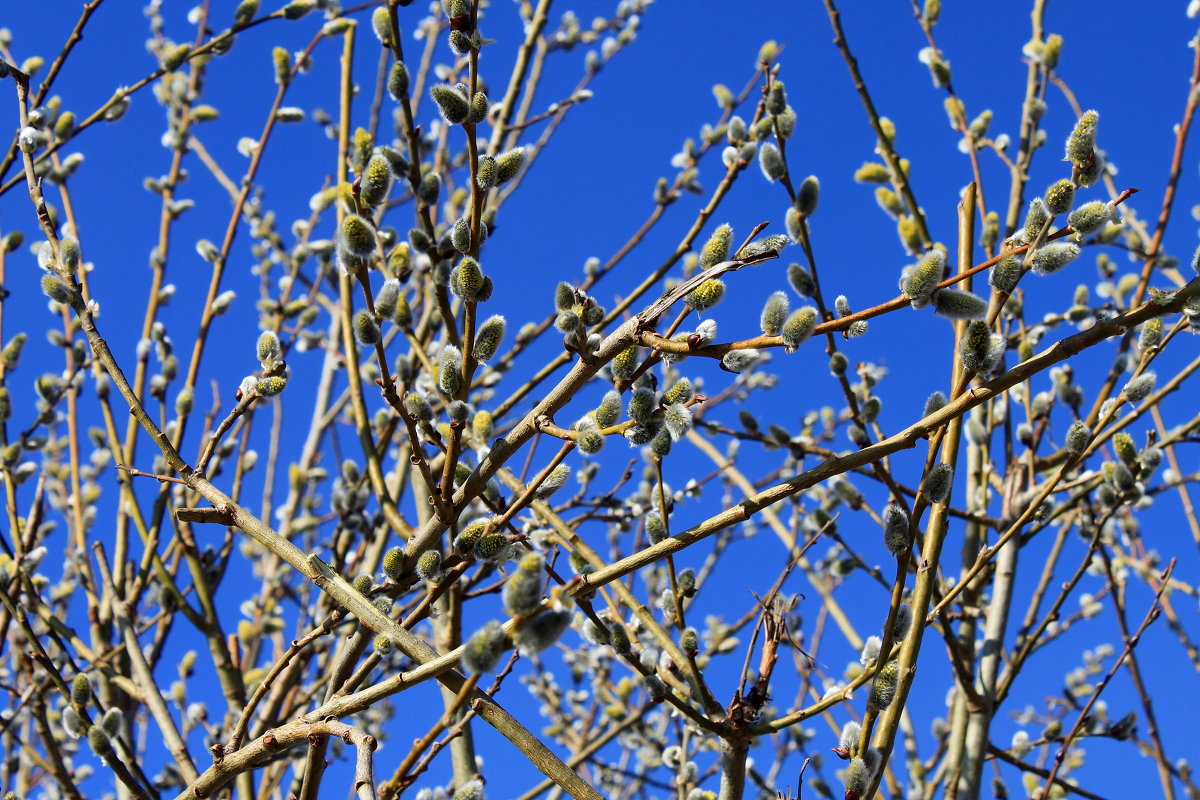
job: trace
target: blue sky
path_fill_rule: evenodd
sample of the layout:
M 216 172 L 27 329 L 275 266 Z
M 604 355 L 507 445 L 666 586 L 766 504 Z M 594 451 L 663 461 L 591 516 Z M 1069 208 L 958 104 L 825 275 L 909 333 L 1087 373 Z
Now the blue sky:
M 659 0 L 643 16 L 636 45 L 619 54 L 589 85 L 595 97 L 573 111 L 503 212 L 483 262 L 498 286 L 488 313 L 506 313 L 513 329 L 550 311 L 553 283 L 579 279 L 586 258 L 610 256 L 649 214 L 655 179 L 675 176 L 670 158 L 720 114 L 710 88 L 718 82 L 738 90 L 752 75 L 764 39 L 782 44 L 781 73 L 799 122 L 787 149 L 792 175 L 821 178 L 822 203 L 811 224 L 826 296 L 845 294 L 856 310 L 891 298 L 907 256 L 869 186 L 854 183 L 853 171 L 872 158 L 875 143 L 820 4 Z M 1194 55 L 1187 44 L 1196 31 L 1181 2 L 1137 5 L 1115 1 L 1050 3 L 1045 27 L 1066 39 L 1058 73 L 1083 105 L 1101 111 L 1100 143 L 1118 169 L 1117 186 L 1141 189 L 1130 205 L 1144 221 L 1156 219 Z M 141 188 L 142 180 L 168 170 L 161 110 L 147 89 L 137 95 L 124 122 L 87 131 L 76 144 L 88 157 L 72 186 L 104 332 L 119 359 L 132 360 L 149 279 L 148 255 L 157 235 L 158 198 Z M 936 241 L 954 241 L 956 202 L 971 170 L 918 53 L 927 44 L 906 2 L 843 1 L 842 22 L 880 112 L 896 122 L 898 151 L 912 162 L 912 182 Z M 935 33 L 969 117 L 991 108 L 993 133 L 1017 138 L 1026 71 L 1020 51 L 1030 32 L 1025 3 L 947 1 Z M 258 135 L 273 90 L 269 48 L 301 49 L 321 25 L 315 16 L 299 22 L 265 25 L 241 35 L 233 52 L 212 64 L 204 96 L 223 116 L 200 131 L 206 147 L 231 176 L 240 175 L 247 161 L 235 151 L 238 138 Z M 949 389 L 950 325 L 926 311 L 905 311 L 874 320 L 867 336 L 843 345 L 852 363 L 868 359 L 886 368 L 881 425 L 891 433 L 915 420 L 929 391 Z M 137 4 L 107 0 L 54 88 L 80 117 L 154 68 Z M 179 289 L 162 319 L 181 346 L 194 331 L 210 273 L 192 248 L 200 237 L 219 241 L 228 217 L 229 202 L 201 165 L 193 161 L 182 194 L 198 203 L 176 227 L 168 277 Z M 334 167 L 334 147 L 315 124 L 280 127 L 265 159 L 259 182 L 284 234 Z M 225 287 L 240 293 L 233 310 L 214 328 L 200 386 L 218 380 L 224 399 L 255 364 L 257 278 L 249 274 L 248 234 L 242 231 Z M 1171 757 L 1196 756 L 1188 707 L 1200 707 L 1200 683 L 1176 640 L 1160 622 L 1139 649 L 1150 685 L 1173 687 L 1157 696 L 1160 727 Z M 30 413 L 32 376 L 61 362 L 39 333 L 49 323 L 32 256 L 23 249 L 8 260 L 4 332 L 31 331 L 23 369 L 12 378 L 17 407 Z M 841 401 L 819 347 L 772 362 L 780 384 L 751 405 L 760 418 L 795 427 L 808 410 Z M 713 578 L 729 589 L 702 599 L 697 612 L 737 615 L 771 582 L 784 557 L 778 542 L 764 534 L 735 552 Z M 1108 612 L 1048 648 L 1009 701 L 1009 708 L 1043 707 L 1083 649 L 1120 641 Z M 663 262 L 707 198 L 685 195 L 628 260 L 596 289 L 607 304 Z M 734 276 L 728 300 L 713 313 L 726 339 L 756 334 L 758 310 L 770 292 L 786 288 L 784 264 L 803 259 L 792 247 L 781 260 Z M 15 61 L 37 53 L 50 57 L 74 24 L 78 3 L 7 4 L 0 21 L 13 32 Z M 1158 785 L 1152 761 L 1132 755 L 1128 745 L 1093 739 L 1082 782 L 1115 798 Z M 733 224 L 738 240 L 762 220 L 781 233 L 788 198 L 751 167 L 713 220 Z M 1175 575 L 1193 585 L 1200 579 L 1196 554 L 1173 495 L 1164 495 L 1142 522 L 1150 546 L 1180 559 Z M 1068 174 L 1058 152 L 1075 118 L 1060 92 L 1052 88 L 1043 124 L 1050 142 L 1033 162 L 1029 196 Z M 941 713 L 948 676 L 942 644 L 930 637 L 910 705 L 919 737 Z M 1095 252 L 1088 252 L 1069 271 L 1039 280 L 1026 295 L 1027 319 L 1066 310 L 1076 283 L 1095 283 Z M 1197 159 L 1189 148 L 1165 250 L 1186 262 L 1196 245 Z M 481 26 L 498 44 L 482 58 L 482 77 L 498 90 L 520 31 L 512 3 L 497 1 Z M 289 105 L 335 110 L 337 45 L 319 46 L 312 73 L 299 79 Z M 486 731 L 480 734 L 486 761 L 506 768 L 486 770 L 496 798 L 518 793 L 537 777 Z M 582 73 L 583 47 L 556 59 L 535 108 L 568 95 Z M 20 187 L 0 197 L 0 232 L 18 229 L 35 239 L 28 201 Z M 998 159 L 983 154 L 984 195 L 990 209 L 1007 205 L 1008 174 Z M 1075 364 L 1078 381 L 1093 392 L 1109 368 L 1113 347 L 1104 344 Z M 881 592 L 863 578 L 850 613 L 865 631 L 875 627 Z M 842 525 L 880 564 L 887 555 L 870 520 L 853 518 Z M 1105 694 L 1114 719 L 1138 706 L 1123 672 Z M 184 42 L 193 36 L 185 3 L 166 3 L 167 35 Z M 830 635 L 818 658 L 833 676 L 857 655 Z M 296 393 L 313 384 L 320 356 L 291 361 Z M 1162 405 L 1168 424 L 1190 418 L 1195 405 L 1184 392 Z M 1194 357 L 1195 340 L 1186 339 L 1162 359 L 1160 376 Z M 696 522 L 719 508 L 720 492 L 712 491 L 680 519 Z M 1021 560 L 1031 586 L 1048 543 L 1035 542 Z M 914 482 L 921 450 L 895 456 L 894 469 Z M 0 83 L 0 119 L 16 129 L 10 82 Z M 707 363 L 694 369 L 715 394 L 728 377 Z M 1129 616 L 1136 619 L 1151 601 L 1144 588 L 1129 593 Z M 701 167 L 700 182 L 710 190 L 722 170 L 713 155 Z M 364 24 L 360 61 L 365 76 L 377 53 Z M 613 5 L 589 0 L 574 7 L 584 23 Z M 1191 630 L 1197 630 L 1194 600 L 1180 596 L 1176 604 Z M 526 370 L 560 346 L 546 340 L 517 369 Z M 1017 726 L 1002 713 L 992 738 L 1003 745 Z M 750 475 L 766 474 L 779 457 L 752 455 Z M 213 0 L 213 19 L 227 20 L 235 3 Z M 750 580 L 746 564 L 773 564 L 761 581 Z M 367 83 L 356 108 L 356 124 L 364 119 L 371 89 Z M 612 447 L 610 470 L 637 454 Z M 699 566 L 706 549 L 681 556 L 681 566 Z M 686 481 L 686 466 L 670 466 L 667 481 Z M 1197 468 L 1193 452 L 1179 450 L 1184 472 Z M 787 704 L 794 683 L 781 679 L 778 702 Z M 524 710 L 514 683 L 502 699 Z M 806 624 L 816 618 L 816 596 L 809 593 Z M 401 26 L 416 17 L 419 3 L 402 11 Z M 952 529 L 947 555 L 956 559 L 958 539 Z M 1109 249 L 1124 272 L 1137 267 Z M 429 778 L 449 775 L 449 764 L 438 764 Z M 1096 592 L 1102 581 L 1089 577 L 1082 590 Z M 265 424 L 254 444 L 265 453 Z M 400 728 L 397 743 L 420 734 Z M 807 593 L 803 582 L 792 580 L 789 591 Z M 306 425 L 301 409 L 286 424 Z M 1092 188 L 1080 199 L 1108 199 Z M 730 406 L 714 416 L 732 424 Z M 1013 797 L 1022 790 L 1006 771 Z M 239 617 L 232 602 L 227 623 Z

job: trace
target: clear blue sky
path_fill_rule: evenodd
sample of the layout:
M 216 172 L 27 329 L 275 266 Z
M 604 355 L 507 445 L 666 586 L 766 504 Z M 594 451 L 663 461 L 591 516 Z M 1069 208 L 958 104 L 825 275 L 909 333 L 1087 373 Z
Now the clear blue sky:
M 855 310 L 892 298 L 905 255 L 870 186 L 853 183 L 853 170 L 872 158 L 875 141 L 820 4 L 659 0 L 644 15 L 636 44 L 613 60 L 589 86 L 596 96 L 573 112 L 502 215 L 483 262 L 498 284 L 488 312 L 508 314 L 511 330 L 550 311 L 554 282 L 578 279 L 585 258 L 610 256 L 649 214 L 655 178 L 675 176 L 670 157 L 719 113 L 710 89 L 717 82 L 738 90 L 751 77 L 762 41 L 775 38 L 784 48 L 778 61 L 799 126 L 787 149 L 793 175 L 818 175 L 823 197 L 812 228 L 826 296 L 846 294 Z M 1066 38 L 1059 73 L 1083 106 L 1101 111 L 1100 144 L 1118 168 L 1117 186 L 1142 190 L 1131 204 L 1143 220 L 1156 219 L 1192 65 L 1195 28 L 1182 3 L 1072 2 L 1050 2 L 1045 26 Z M 148 257 L 157 235 L 158 198 L 140 187 L 169 168 L 160 107 L 147 89 L 138 94 L 124 123 L 88 130 L 73 147 L 88 157 L 72 185 L 104 331 L 119 359 L 132 363 L 149 276 Z M 907 2 L 842 1 L 843 24 L 880 113 L 895 121 L 899 153 L 912 161 L 912 181 L 936 241 L 953 242 L 957 196 L 972 174 L 918 52 L 926 43 Z M 1030 35 L 1027 3 L 947 0 L 936 34 L 970 118 L 991 108 L 993 133 L 1017 137 L 1026 71 L 1020 49 Z M 199 131 L 207 148 L 235 181 L 247 162 L 235 150 L 238 138 L 258 135 L 273 87 L 269 48 L 301 49 L 322 23 L 316 15 L 300 22 L 265 25 L 241 35 L 232 54 L 212 63 L 204 96 L 223 116 Z M 867 336 L 844 345 L 851 362 L 869 359 L 887 368 L 881 425 L 891 433 L 916 420 L 928 392 L 948 389 L 949 325 L 927 312 L 906 311 L 875 320 Z M 66 107 L 83 117 L 120 86 L 133 83 L 154 68 L 138 3 L 106 0 L 54 88 Z M 229 202 L 204 168 L 193 160 L 181 195 L 197 201 L 175 230 L 168 278 L 179 290 L 162 317 L 179 347 L 190 343 L 210 273 L 192 248 L 200 237 L 219 241 L 228 218 Z M 314 123 L 281 127 L 268 152 L 259 181 L 285 235 L 334 166 L 334 149 Z M 1161 731 L 1170 756 L 1196 758 L 1194 718 L 1183 710 L 1200 707 L 1200 682 L 1175 638 L 1160 621 L 1138 650 L 1157 699 Z M 225 287 L 238 290 L 239 300 L 213 331 L 198 394 L 207 405 L 209 380 L 218 381 L 226 404 L 240 377 L 253 370 L 258 280 L 249 274 L 248 233 L 242 231 Z M 9 259 L 3 335 L 29 329 L 32 338 L 21 370 L 11 382 L 18 409 L 30 414 L 32 376 L 61 362 L 40 333 L 49 323 L 33 257 L 23 249 Z M 792 426 L 810 409 L 842 402 L 819 348 L 810 347 L 772 364 L 781 382 L 752 406 L 762 418 Z M 776 539 L 765 534 L 737 549 L 716 576 L 730 592 L 709 591 L 693 613 L 741 614 L 750 602 L 748 591 L 765 592 L 785 556 Z M 1043 708 L 1084 649 L 1121 640 L 1108 612 L 1055 644 L 1033 663 L 1005 709 Z M 1133 755 L 1130 745 L 1091 739 L 1081 782 L 1110 798 L 1158 793 L 1153 761 Z M 79 3 L 6 3 L 0 21 L 13 32 L 15 58 L 53 54 L 74 23 Z M 797 247 L 780 260 L 730 279 L 730 299 L 714 313 L 725 339 L 757 334 L 757 313 L 768 293 L 785 288 L 784 264 L 803 260 Z M 631 288 L 672 250 L 706 198 L 685 195 L 630 259 L 597 288 L 603 303 Z M 787 198 L 752 169 L 742 177 L 714 220 L 733 224 L 739 239 L 761 220 L 781 233 Z M 1176 576 L 1194 586 L 1200 579 L 1197 556 L 1172 493 L 1143 518 L 1147 541 L 1161 553 L 1180 557 Z M 948 677 L 942 643 L 931 631 L 909 709 L 925 746 L 931 719 L 942 715 Z M 1051 142 L 1033 162 L 1031 193 L 1068 174 L 1058 154 L 1075 118 L 1059 90 L 1050 89 L 1044 127 Z M 1027 295 L 1027 320 L 1067 309 L 1076 283 L 1095 283 L 1094 253 L 1088 253 L 1064 273 L 1040 280 Z M 489 11 L 481 30 L 499 43 L 482 58 L 482 75 L 498 92 L 520 31 L 512 4 L 500 0 Z M 1186 263 L 1196 244 L 1197 158 L 1190 148 L 1165 249 Z M 288 105 L 335 110 L 337 46 L 318 47 L 313 72 L 300 78 Z M 518 793 L 538 776 L 485 730 L 480 735 L 494 798 Z M 566 96 L 580 76 L 584 48 L 558 58 L 535 107 Z M 0 198 L 0 232 L 19 229 L 36 239 L 28 199 L 19 187 Z M 862 514 L 846 517 L 841 528 L 881 564 L 888 563 L 876 528 Z M 997 158 L 982 156 L 987 207 L 1002 210 L 1007 203 L 1008 174 Z M 882 590 L 863 580 L 851 612 L 864 631 L 876 628 Z M 1075 363 L 1079 383 L 1094 392 L 1110 365 L 1111 345 Z M 1139 708 L 1123 671 L 1105 695 L 1113 719 Z M 820 652 L 821 668 L 837 676 L 856 655 L 830 634 Z M 167 3 L 168 37 L 190 42 L 186 3 Z M 403 742 L 424 730 L 396 725 L 378 771 L 387 775 Z M 291 361 L 297 393 L 313 382 L 320 356 L 313 354 Z M 1190 417 L 1195 405 L 1186 391 L 1163 404 L 1167 424 Z M 1195 356 L 1195 340 L 1188 338 L 1159 364 L 1160 377 Z M 0 122 L 16 129 L 12 83 L 1 82 Z M 1035 544 L 1022 559 L 1024 581 L 1034 582 L 1046 546 Z M 682 521 L 697 521 L 720 507 L 716 486 Z M 921 450 L 894 458 L 896 472 L 915 481 Z M 707 363 L 694 369 L 715 394 L 729 379 Z M 802 609 L 808 629 L 820 602 L 796 579 L 788 590 L 810 595 Z M 584 24 L 613 5 L 589 0 L 574 7 Z M 1176 605 L 1191 631 L 1198 631 L 1195 601 L 1179 596 Z M 993 727 L 995 743 L 1006 745 L 1015 725 L 1004 712 Z M 719 180 L 719 163 L 710 156 L 699 178 L 708 190 Z M 1141 590 L 1129 594 L 1130 617 L 1143 613 L 1151 598 Z M 789 703 L 795 682 L 783 676 L 775 697 L 779 706 Z M 377 52 L 364 25 L 362 67 L 368 69 Z M 356 125 L 364 121 L 372 87 L 365 85 L 356 110 Z M 422 786 L 449 779 L 449 765 L 439 762 Z M 419 3 L 401 11 L 401 26 L 410 36 Z M 819 750 L 836 743 L 822 723 L 814 722 Z M 513 682 L 500 699 L 528 712 Z M 226 20 L 235 3 L 213 0 L 213 18 Z M 610 445 L 613 470 L 635 453 Z M 682 465 L 670 467 L 667 480 L 679 485 L 689 477 Z M 763 474 L 778 462 L 768 453 L 750 474 Z M 1196 470 L 1194 452 L 1180 450 L 1184 472 Z M 748 576 L 750 565 L 771 564 L 761 581 Z M 700 565 L 705 549 L 681 557 L 681 565 Z M 1107 251 L 1125 272 L 1135 268 L 1116 250 Z M 115 494 L 115 478 L 101 506 L 103 520 Z M 959 536 L 952 530 L 947 554 L 956 560 Z M 713 417 L 732 423 L 735 411 L 727 406 Z M 226 622 L 232 630 L 239 613 L 231 601 Z M 1102 580 L 1088 577 L 1082 590 L 1098 591 Z M 1006 771 L 1012 796 L 1021 796 L 1020 784 Z M 265 425 L 255 446 L 266 452 Z M 557 352 L 550 340 L 535 355 Z M 1085 199 L 1108 199 L 1092 188 Z

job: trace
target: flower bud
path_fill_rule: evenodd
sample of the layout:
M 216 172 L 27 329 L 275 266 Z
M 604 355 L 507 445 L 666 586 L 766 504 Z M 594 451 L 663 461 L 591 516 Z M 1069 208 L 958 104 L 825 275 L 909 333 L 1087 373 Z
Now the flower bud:
M 84 673 L 79 673 L 75 677 L 72 683 L 71 692 L 71 701 L 74 705 L 83 706 L 87 704 L 91 698 L 91 682 L 88 676 Z
M 633 420 L 640 423 L 647 422 L 651 417 L 657 405 L 654 393 L 644 388 L 639 388 L 634 391 L 628 403 L 627 414 Z
M 527 150 L 523 147 L 517 147 L 495 158 L 495 180 L 493 186 L 503 185 L 516 176 L 525 162 Z
M 255 390 L 257 394 L 264 396 L 273 396 L 278 394 L 286 387 L 287 379 L 283 376 L 272 376 L 259 380 L 255 385 Z
M 1139 338 L 1139 349 L 1144 353 L 1157 347 L 1161 339 L 1163 326 L 1162 319 L 1156 317 L 1146 321 L 1142 327 Z
M 1139 454 L 1136 446 L 1131 435 L 1124 431 L 1114 434 L 1112 441 L 1114 452 L 1121 461 L 1132 468 L 1137 466 Z
M 705 311 L 717 305 L 723 298 L 725 291 L 725 283 L 718 279 L 709 279 L 702 282 L 685 297 L 685 302 L 692 308 L 698 311 Z
M 493 417 L 490 411 L 483 410 L 478 410 L 475 414 L 472 420 L 472 433 L 477 442 L 481 445 L 486 443 L 491 439 L 493 431 Z
M 590 428 L 581 432 L 576 442 L 577 446 L 581 453 L 589 456 L 594 455 L 602 449 L 605 443 L 605 436 L 598 430 L 594 428 Z
M 667 407 L 664 414 L 663 420 L 672 440 L 677 441 L 691 429 L 693 421 L 691 412 L 689 408 L 680 403 L 676 403 Z
M 611 365 L 613 376 L 616 380 L 624 381 L 630 379 L 636 370 L 638 365 L 638 345 L 631 345 L 618 353 L 612 360 Z
M 41 279 L 41 287 L 44 294 L 52 300 L 65 305 L 69 305 L 74 297 L 74 291 L 68 284 L 56 275 L 51 273 L 45 273 Z
M 385 201 L 391 188 L 392 176 L 391 164 L 384 155 L 374 155 L 369 160 L 362 174 L 360 185 L 360 199 L 369 208 L 377 207 Z
M 908 551 L 911 546 L 909 538 L 909 521 L 907 516 L 901 508 L 893 503 L 885 508 L 883 515 L 884 540 L 888 550 L 896 556 Z
M 728 371 L 736 373 L 740 373 L 747 369 L 759 360 L 759 355 L 756 350 L 746 349 L 731 350 L 724 354 L 721 361 L 721 366 Z
M 616 390 L 611 390 L 604 395 L 594 414 L 594 420 L 599 428 L 608 428 L 614 425 L 619 421 L 621 410 L 621 396 Z

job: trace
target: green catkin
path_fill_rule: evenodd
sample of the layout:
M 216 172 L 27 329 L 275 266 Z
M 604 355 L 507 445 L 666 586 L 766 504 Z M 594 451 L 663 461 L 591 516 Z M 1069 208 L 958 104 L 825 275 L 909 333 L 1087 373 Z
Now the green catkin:
M 589 456 L 597 454 L 603 447 L 605 443 L 605 437 L 600 431 L 593 428 L 589 428 L 581 432 L 576 442 L 578 448 L 582 454 Z
M 380 320 L 393 318 L 396 314 L 401 296 L 401 285 L 399 280 L 393 278 L 385 281 L 374 300 L 376 318 Z
M 932 504 L 938 504 L 947 500 L 953 485 L 953 469 L 949 464 L 937 463 L 929 472 L 922 483 L 921 490 L 927 500 Z
M 526 160 L 526 150 L 522 147 L 517 147 L 497 157 L 495 161 L 496 172 L 494 186 L 499 186 L 506 183 L 517 175 Z
M 476 182 L 479 187 L 483 189 L 488 189 L 494 187 L 497 183 L 498 169 L 496 159 L 491 156 L 485 154 L 479 156 L 476 177 Z
M 564 486 L 571 473 L 571 468 L 565 464 L 559 464 L 549 473 L 543 482 L 539 485 L 536 493 L 539 498 L 543 499 L 547 499 Z
M 985 250 L 990 252 L 998 240 L 1000 227 L 998 211 L 989 211 L 985 217 L 981 237 L 981 243 Z
M 1161 340 L 1163 327 L 1163 323 L 1161 318 L 1152 318 L 1144 323 L 1139 336 L 1139 349 L 1144 353 L 1149 351 L 1157 347 Z
M 619 421 L 622 403 L 620 394 L 616 390 L 611 390 L 605 394 L 595 412 L 594 417 L 596 424 L 601 428 L 608 428 L 614 425 Z
M 1070 180 L 1062 179 L 1051 185 L 1046 191 L 1044 197 L 1044 203 L 1046 208 L 1051 215 L 1058 215 L 1069 212 L 1073 203 L 1075 187 Z
M 968 325 L 960 344 L 960 354 L 963 365 L 966 369 L 976 372 L 985 372 L 988 364 L 988 358 L 991 330 L 985 321 L 977 320 Z
M 461 387 L 462 379 L 462 354 L 458 347 L 451 345 L 445 345 L 442 349 L 439 359 L 439 387 L 443 393 L 449 396 L 455 396 Z
M 1154 391 L 1156 384 L 1156 372 L 1147 369 L 1143 374 L 1132 379 L 1125 386 L 1123 392 L 1127 400 L 1132 403 L 1139 403 L 1147 397 Z
M 929 416 L 944 408 L 947 402 L 946 396 L 941 391 L 935 391 L 928 396 L 924 406 L 922 416 L 925 417 Z
M 787 173 L 786 164 L 778 148 L 775 144 L 768 142 L 758 148 L 759 166 L 764 176 L 770 183 L 783 179 Z
M 998 291 L 1010 294 L 1016 287 L 1023 272 L 1023 265 L 1020 256 L 1010 255 L 1003 258 L 991 268 L 989 276 L 989 284 Z
M 492 438 L 493 428 L 493 417 L 492 413 L 486 410 L 479 410 L 475 414 L 472 420 L 472 433 L 477 443 L 482 444 L 487 442 Z
M 881 184 L 890 182 L 890 174 L 887 168 L 882 164 L 875 162 L 864 162 L 860 168 L 854 173 L 854 178 L 857 182 L 864 183 L 877 183 Z
M 819 181 L 815 176 L 809 175 L 801 184 L 797 193 L 794 207 L 803 217 L 811 217 L 815 212 L 819 203 L 820 189 Z
M 454 86 L 440 84 L 430 87 L 430 95 L 439 109 L 444 119 L 451 124 L 458 124 L 465 121 L 470 111 L 470 105 L 468 99 Z
M 895 696 L 899 674 L 899 668 L 896 661 L 891 661 L 884 665 L 875 676 L 868 701 L 870 706 L 879 711 L 884 711 L 890 706 Z
M 703 311 L 711 309 L 723 299 L 726 289 L 724 282 L 718 279 L 708 279 L 699 284 L 696 288 L 685 297 L 685 302 L 696 311 Z
M 281 351 L 281 345 L 278 336 L 272 331 L 265 331 L 261 333 L 256 345 L 256 355 L 259 362 L 263 369 L 271 369 L 280 355 Z
M 845 355 L 839 351 L 830 356 L 829 363 L 829 368 L 830 372 L 833 377 L 841 377 L 845 375 L 849 365 L 848 359 Z
M 701 251 L 698 263 L 699 269 L 704 269 L 726 260 L 729 256 L 732 243 L 733 229 L 727 224 L 721 224 L 713 233 L 707 241 Z
M 487 623 L 470 637 L 464 646 L 462 658 L 463 669 L 469 674 L 478 674 L 491 671 L 495 667 L 508 644 L 508 637 L 499 623 L 493 620 Z
M 344 250 L 353 257 L 364 258 L 368 256 L 374 251 L 376 244 L 376 235 L 374 230 L 368 222 L 356 214 L 348 214 L 342 221 L 340 233 L 340 242 Z
M 669 405 L 685 402 L 691 398 L 694 393 L 694 388 L 692 382 L 686 378 L 681 378 L 673 384 L 669 390 L 663 394 L 663 401 L 664 405 Z
M 791 263 L 787 269 L 787 276 L 789 283 L 793 289 L 799 296 L 807 298 L 813 296 L 815 292 L 815 284 L 811 276 L 807 270 L 798 263 Z
M 915 309 L 923 308 L 928 305 L 937 286 L 943 277 L 946 264 L 946 251 L 938 246 L 932 249 L 911 268 L 903 279 L 903 290 L 909 299 L 911 306 Z
M 1131 435 L 1126 432 L 1119 432 L 1113 435 L 1112 441 L 1114 451 L 1118 458 L 1128 466 L 1133 467 L 1137 465 L 1139 454 L 1136 446 Z
M 1068 217 L 1068 223 L 1079 235 L 1087 235 L 1100 230 L 1113 219 L 1113 213 L 1108 204 L 1100 201 L 1094 201 L 1082 205 L 1071 212 Z
M 910 548 L 909 535 L 909 520 L 904 511 L 898 505 L 890 504 L 885 508 L 883 516 L 884 539 L 887 549 L 894 555 L 899 555 Z
M 408 71 L 404 63 L 399 61 L 394 62 L 389 72 L 387 88 L 393 99 L 399 102 L 406 98 L 408 94 L 410 84 Z
M 691 429 L 693 422 L 691 411 L 685 406 L 681 404 L 674 404 L 667 407 L 664 413 L 663 420 L 672 440 L 677 441 Z
M 91 682 L 88 676 L 83 673 L 79 673 L 75 677 L 72 683 L 71 690 L 71 702 L 76 705 L 83 706 L 87 704 L 91 698 Z
M 373 646 L 376 652 L 383 656 L 390 654 L 394 648 L 394 644 L 390 638 L 385 634 L 378 634 L 373 641 Z
M 1086 448 L 1090 439 L 1091 433 L 1089 427 L 1082 421 L 1076 421 L 1069 427 L 1065 440 L 1065 447 L 1068 451 L 1078 454 L 1083 452 Z
M 391 188 L 392 176 L 391 165 L 387 158 L 382 155 L 374 155 L 369 159 L 362 175 L 360 187 L 360 199 L 368 208 L 373 208 L 383 203 L 386 199 Z
M 549 610 L 541 613 L 523 625 L 518 631 L 516 637 L 516 644 L 522 656 L 529 656 L 542 651 L 554 644 L 569 625 L 571 620 L 571 612 L 564 610 Z
M 56 275 L 48 273 L 42 276 L 41 281 L 41 287 L 43 292 L 47 297 L 56 302 L 66 305 L 71 303 L 74 293 L 71 287 L 64 281 Z
M 389 549 L 385 554 L 382 563 L 383 572 L 388 579 L 398 583 L 403 576 L 404 560 L 403 549 L 397 546 Z M 435 553 L 440 567 L 440 552 L 433 550 L 428 550 L 418 560 L 418 575 L 421 560 L 429 553 Z
M 1030 202 L 1023 228 L 1024 242 L 1033 242 L 1050 219 L 1049 212 L 1041 198 L 1035 198 Z
M 1076 258 L 1080 253 L 1080 246 L 1072 242 L 1060 242 L 1047 244 L 1036 251 L 1031 262 L 1031 271 L 1039 275 L 1051 274 L 1060 270 Z
M 355 316 L 353 320 L 353 328 L 356 341 L 362 346 L 373 346 L 380 341 L 380 329 L 373 315 L 365 309 L 361 309 Z
M 419 557 L 415 566 L 415 573 L 427 584 L 435 584 L 440 582 L 444 576 L 442 555 L 439 550 L 433 549 L 425 552 Z
M 747 369 L 757 362 L 759 358 L 757 351 L 748 349 L 737 349 L 731 350 L 724 354 L 721 361 L 721 366 L 728 371 L 736 373 L 740 373 Z
M 282 47 L 275 47 L 272 51 L 272 57 L 274 66 L 276 83 L 282 86 L 286 87 L 290 81 L 291 71 L 291 59 L 290 55 L 286 49 Z
M 844 795 L 847 800 L 859 800 L 866 793 L 871 777 L 865 763 L 862 758 L 854 758 L 850 762 L 845 771 L 844 775 L 845 791 Z
M 461 556 L 465 557 L 474 553 L 476 543 L 480 540 L 487 530 L 488 524 L 487 520 L 480 519 L 472 522 L 463 528 L 455 539 L 453 545 L 456 552 Z
M 810 306 L 806 306 L 792 313 L 782 327 L 781 334 L 785 347 L 792 352 L 811 336 L 815 328 L 818 317 L 817 310 Z
M 760 325 L 763 332 L 768 335 L 774 336 L 780 334 L 787 319 L 789 308 L 788 296 L 783 292 L 774 292 L 768 298 L 762 310 L 760 317 Z
M 409 415 L 413 416 L 418 422 L 428 422 L 432 421 L 434 414 L 433 410 L 428 401 L 420 394 L 415 392 L 408 395 L 405 399 L 405 407 Z
M 894 218 L 899 218 L 903 213 L 903 205 L 896 193 L 886 186 L 878 186 L 875 191 L 875 198 L 877 203 L 881 209 Z
M 469 257 L 464 257 L 460 263 L 451 274 L 449 282 L 451 291 L 457 296 L 467 300 L 476 300 L 484 284 L 484 276 L 478 262 Z
M 503 599 L 506 609 L 514 616 L 525 616 L 537 611 L 541 603 L 544 572 L 544 561 L 540 554 L 531 552 L 522 557 L 515 570 L 505 583 L 503 591 Z
M 474 555 L 478 561 L 489 563 L 499 560 L 506 550 L 509 544 L 507 535 L 497 532 L 483 534 L 475 544 Z
M 557 284 L 555 291 L 555 307 L 557 311 L 566 311 L 571 309 L 575 304 L 575 294 L 574 289 L 569 283 L 561 282 Z
M 286 385 L 287 379 L 282 376 L 271 376 L 258 381 L 255 388 L 257 394 L 265 396 L 273 396 L 282 392 Z
M 655 394 L 648 389 L 640 388 L 633 392 L 629 401 L 627 409 L 628 416 L 636 422 L 643 423 L 649 421 L 657 405 Z
M 952 320 L 974 320 L 983 317 L 987 309 L 987 301 L 971 292 L 945 288 L 936 293 L 934 300 L 935 309 L 938 314 Z
M 1082 114 L 1068 138 L 1065 147 L 1065 160 L 1069 161 L 1078 168 L 1084 168 L 1093 160 L 1097 126 L 1099 114 L 1094 110 L 1088 110 Z
M 667 529 L 662 516 L 658 510 L 653 510 L 648 513 L 645 518 L 645 526 L 647 538 L 651 544 L 656 544 L 661 541 L 666 537 Z
M 495 355 L 504 336 L 506 324 L 504 316 L 494 315 L 487 319 L 479 326 L 473 351 L 474 357 L 481 362 L 487 362 Z

